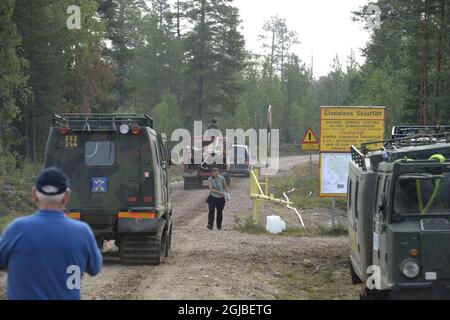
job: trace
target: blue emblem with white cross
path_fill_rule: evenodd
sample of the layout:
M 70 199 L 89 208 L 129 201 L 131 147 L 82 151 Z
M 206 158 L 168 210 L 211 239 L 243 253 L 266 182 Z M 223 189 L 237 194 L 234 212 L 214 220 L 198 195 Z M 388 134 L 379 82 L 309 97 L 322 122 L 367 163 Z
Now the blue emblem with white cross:
M 91 191 L 94 193 L 106 193 L 107 191 L 107 178 L 105 177 L 92 177 L 91 184 Z

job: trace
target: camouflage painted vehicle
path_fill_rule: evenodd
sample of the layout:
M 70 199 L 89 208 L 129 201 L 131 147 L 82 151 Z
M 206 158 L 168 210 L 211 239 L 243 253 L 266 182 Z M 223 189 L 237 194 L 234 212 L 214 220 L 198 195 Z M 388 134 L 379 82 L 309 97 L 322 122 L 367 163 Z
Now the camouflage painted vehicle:
M 168 255 L 171 247 L 172 225 L 171 190 L 168 167 L 170 163 L 169 152 L 166 142 L 165 135 L 156 133 L 153 127 L 153 120 L 148 116 L 95 114 L 67 114 L 53 117 L 53 125 L 50 131 L 45 156 L 45 167 L 55 166 L 63 170 L 69 176 L 72 193 L 72 199 L 67 209 L 67 216 L 89 223 L 101 248 L 107 240 L 114 240 L 119 249 L 121 261 L 125 263 L 158 264 Z
M 350 258 L 350 268 L 353 283 L 366 283 L 361 299 L 412 299 L 419 298 L 446 299 L 450 298 L 450 132 L 447 127 L 396 127 L 393 131 L 393 140 L 384 141 L 381 150 L 369 150 L 373 143 L 363 144 L 361 148 L 352 147 L 352 160 L 350 164 L 348 191 L 348 214 L 351 249 Z

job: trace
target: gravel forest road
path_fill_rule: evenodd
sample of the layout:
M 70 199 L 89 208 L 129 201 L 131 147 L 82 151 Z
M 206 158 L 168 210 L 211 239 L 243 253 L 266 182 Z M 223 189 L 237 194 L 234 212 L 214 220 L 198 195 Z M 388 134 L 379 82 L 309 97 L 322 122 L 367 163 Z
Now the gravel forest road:
M 173 186 L 173 200 L 174 224 L 171 256 L 160 266 L 124 266 L 119 263 L 115 247 L 110 245 L 104 255 L 104 268 L 97 277 L 84 276 L 82 294 L 83 299 L 216 299 L 306 299 L 311 298 L 310 293 L 321 289 L 315 288 L 314 279 L 322 270 L 326 270 L 328 282 L 333 283 L 334 279 L 345 279 L 345 284 L 350 282 L 346 269 L 347 237 L 299 237 L 259 236 L 235 231 L 235 215 L 250 214 L 252 206 L 249 197 L 249 178 L 232 177 L 231 200 L 225 208 L 223 227 L 221 231 L 215 229 L 211 231 L 206 228 L 207 216 L 207 190 L 183 190 L 182 184 L 178 183 Z M 288 173 L 293 166 L 309 160 L 309 156 L 283 157 L 280 162 L 281 174 Z M 301 281 L 302 285 L 293 288 L 289 285 L 292 270 L 298 271 L 301 276 L 313 276 Z M 355 294 L 343 292 L 337 289 L 323 298 L 356 298 Z M 5 276 L 0 274 L 0 299 L 3 291 Z M 317 281 L 317 286 L 324 285 Z

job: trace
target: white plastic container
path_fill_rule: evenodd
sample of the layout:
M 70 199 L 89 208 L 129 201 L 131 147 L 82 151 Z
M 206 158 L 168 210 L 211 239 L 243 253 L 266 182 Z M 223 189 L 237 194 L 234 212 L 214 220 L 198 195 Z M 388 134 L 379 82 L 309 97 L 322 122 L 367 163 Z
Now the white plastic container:
M 278 234 L 282 232 L 286 229 L 286 224 L 279 216 L 273 215 L 272 216 L 268 216 L 267 219 L 266 229 L 269 233 L 274 234 Z

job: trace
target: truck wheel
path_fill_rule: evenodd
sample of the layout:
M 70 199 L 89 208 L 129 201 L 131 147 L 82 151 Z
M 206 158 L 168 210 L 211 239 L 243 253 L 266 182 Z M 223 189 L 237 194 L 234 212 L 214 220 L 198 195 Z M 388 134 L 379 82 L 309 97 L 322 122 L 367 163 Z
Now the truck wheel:
M 123 237 L 120 242 L 119 254 L 121 262 L 125 264 L 150 265 L 159 265 L 163 260 L 166 250 L 167 238 L 165 234 L 163 225 L 158 234 L 150 236 L 146 235 L 128 235 Z
M 198 178 L 196 181 L 196 189 L 202 189 L 203 187 L 203 180 L 202 178 Z
M 184 188 L 185 190 L 200 189 L 202 186 L 202 182 L 203 182 L 201 178 L 185 178 L 184 181 Z
M 367 288 L 364 288 L 361 292 L 360 296 L 360 300 L 388 300 L 389 298 L 389 294 L 387 291 L 379 290 L 373 289 L 375 290 L 371 290 Z
M 351 279 L 352 284 L 359 284 L 363 282 L 361 280 L 356 273 L 355 269 L 354 269 L 353 265 L 349 259 L 349 264 Z
M 194 185 L 195 180 L 190 178 L 185 178 L 184 181 L 184 189 L 186 190 L 190 190 L 195 188 L 195 183 Z

